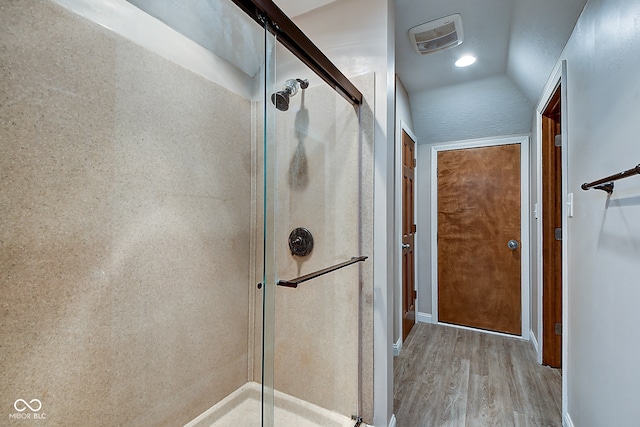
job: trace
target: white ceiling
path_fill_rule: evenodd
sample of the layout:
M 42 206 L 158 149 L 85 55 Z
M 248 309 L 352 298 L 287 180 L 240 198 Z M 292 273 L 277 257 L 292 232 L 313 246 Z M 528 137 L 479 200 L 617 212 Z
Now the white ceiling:
M 506 75 L 532 104 L 536 101 L 555 63 L 573 28 L 586 0 L 395 0 L 396 26 L 396 70 L 409 94 L 483 79 L 489 77 Z M 425 55 L 417 55 L 406 34 L 411 27 L 454 13 L 461 13 L 464 32 L 464 42 L 457 47 Z M 472 54 L 478 58 L 475 64 L 467 68 L 458 68 L 453 65 L 456 59 L 466 54 Z
M 397 71 L 407 90 L 411 93 L 465 82 L 505 73 L 509 40 L 509 32 L 512 0 L 483 0 L 480 8 L 478 1 L 460 0 L 396 0 L 396 65 Z M 409 40 L 408 31 L 413 26 L 459 12 L 463 18 L 464 42 L 456 47 L 425 55 L 418 55 Z M 456 60 L 467 54 L 474 55 L 479 59 L 472 67 L 458 68 L 453 65 Z

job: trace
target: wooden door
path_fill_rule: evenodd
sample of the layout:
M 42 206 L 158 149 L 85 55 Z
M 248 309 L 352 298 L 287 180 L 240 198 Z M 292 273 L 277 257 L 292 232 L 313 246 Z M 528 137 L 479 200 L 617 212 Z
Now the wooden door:
M 415 285 L 415 258 L 414 254 L 415 240 L 414 236 L 416 228 L 414 218 L 414 174 L 416 164 L 415 157 L 415 143 L 405 131 L 402 131 L 403 155 L 402 169 L 403 173 L 402 184 L 402 241 L 403 245 L 402 254 L 402 312 L 403 318 L 402 327 L 403 341 L 405 341 L 415 322 L 416 318 L 415 311 L 416 313 L 415 302 L 416 298 Z
M 561 230 L 562 224 L 562 158 L 561 147 L 556 144 L 556 137 L 561 135 L 561 90 L 559 86 L 552 96 L 550 101 L 542 116 L 542 225 L 543 239 L 542 243 L 543 265 L 543 301 L 542 314 L 543 318 L 542 345 L 542 363 L 553 367 L 560 368 L 562 364 L 562 251 L 561 231 L 556 237 L 556 230 Z
M 495 146 L 438 152 L 437 162 L 438 234 L 437 238 L 438 256 L 438 321 L 517 335 L 521 335 L 521 209 L 520 144 Z M 518 244 L 517 248 L 508 247 L 511 240 Z

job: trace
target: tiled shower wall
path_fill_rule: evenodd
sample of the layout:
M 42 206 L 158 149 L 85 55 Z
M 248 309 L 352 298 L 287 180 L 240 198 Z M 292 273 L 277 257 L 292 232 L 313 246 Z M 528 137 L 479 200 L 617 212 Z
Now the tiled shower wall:
M 11 417 L 16 399 L 40 399 L 47 425 L 178 425 L 186 422 L 247 381 L 249 321 L 249 278 L 251 226 L 251 102 L 222 88 L 90 22 L 44 0 L 0 1 L 0 379 L 0 425 L 24 423 Z

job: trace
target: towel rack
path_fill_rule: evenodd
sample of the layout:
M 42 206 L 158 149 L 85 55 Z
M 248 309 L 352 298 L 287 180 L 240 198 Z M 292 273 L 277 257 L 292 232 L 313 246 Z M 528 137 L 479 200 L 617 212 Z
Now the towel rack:
M 361 256 L 359 257 L 353 257 L 349 260 L 335 265 L 330 267 L 325 268 L 294 279 L 288 280 L 281 280 L 276 284 L 279 286 L 283 286 L 288 287 L 297 288 L 298 284 L 315 278 L 328 273 L 358 262 L 362 262 L 368 258 L 367 256 Z
M 609 194 L 612 194 L 614 189 L 614 181 L 636 175 L 640 175 L 640 163 L 634 168 L 630 169 L 589 183 L 582 184 L 581 188 L 584 190 L 588 190 L 591 188 L 599 189 L 605 191 Z

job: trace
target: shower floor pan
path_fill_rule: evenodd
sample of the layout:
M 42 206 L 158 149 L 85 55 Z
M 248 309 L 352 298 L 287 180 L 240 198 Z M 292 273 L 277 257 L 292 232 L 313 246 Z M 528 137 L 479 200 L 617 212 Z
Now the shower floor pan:
M 248 382 L 206 411 L 189 423 L 184 427 L 261 427 L 261 385 L 254 382 Z M 355 422 L 348 417 L 335 413 L 279 391 L 275 391 L 275 410 L 274 414 L 276 427 L 353 427 Z

